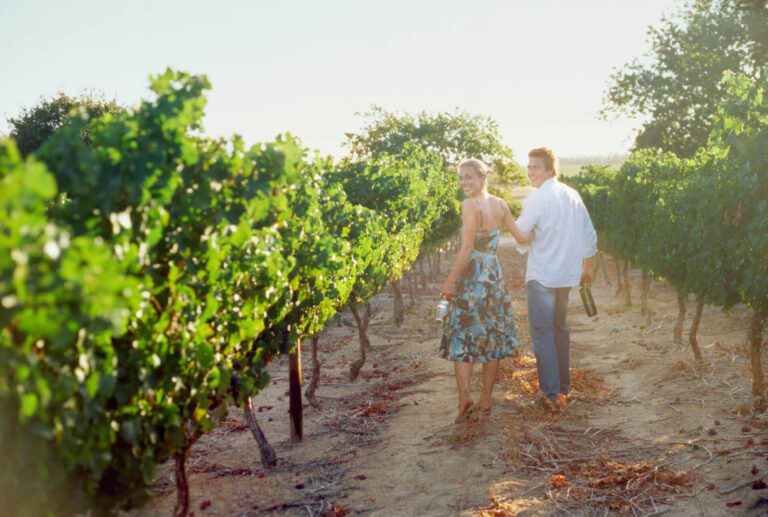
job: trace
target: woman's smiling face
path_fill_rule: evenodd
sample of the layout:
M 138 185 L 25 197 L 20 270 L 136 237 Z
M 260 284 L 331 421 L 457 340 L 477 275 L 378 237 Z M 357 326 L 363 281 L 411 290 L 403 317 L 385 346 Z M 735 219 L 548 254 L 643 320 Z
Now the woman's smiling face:
M 459 181 L 462 189 L 467 197 L 472 197 L 476 196 L 482 192 L 484 186 L 484 182 L 479 173 L 471 166 L 464 166 L 459 168 Z

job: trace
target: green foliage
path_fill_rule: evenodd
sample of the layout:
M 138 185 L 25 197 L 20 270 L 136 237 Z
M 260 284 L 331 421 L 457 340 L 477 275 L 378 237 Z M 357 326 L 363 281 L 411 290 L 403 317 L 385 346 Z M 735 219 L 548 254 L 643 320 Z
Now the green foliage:
M 257 346 L 267 348 L 279 344 L 280 353 L 293 349 L 300 340 L 317 334 L 325 324 L 347 301 L 361 269 L 365 268 L 371 258 L 372 240 L 380 218 L 367 209 L 350 203 L 341 185 L 328 179 L 333 163 L 317 158 L 313 164 L 306 163 L 298 154 L 292 166 L 300 173 L 299 179 L 288 189 L 288 203 L 292 210 L 292 222 L 281 226 L 279 232 L 284 255 L 291 257 L 293 265 L 286 273 L 285 279 L 291 288 L 282 292 L 281 301 L 272 307 L 265 318 L 265 328 L 257 338 Z
M 727 249 L 713 243 L 727 239 L 717 222 L 717 212 L 710 210 L 724 201 L 722 186 L 713 184 L 722 165 L 713 154 L 702 151 L 693 159 L 680 159 L 672 153 L 657 154 L 649 150 L 641 150 L 631 155 L 619 171 L 599 166 L 586 167 L 571 183 L 581 194 L 589 210 L 599 237 L 600 249 L 617 257 L 641 266 L 654 276 L 665 279 L 684 293 L 704 294 L 707 301 L 721 305 L 730 305 L 736 301 L 730 296 L 724 274 Z
M 611 192 L 610 187 L 618 172 L 615 168 L 609 165 L 586 165 L 581 168 L 577 175 L 560 178 L 563 182 L 571 186 L 579 192 L 589 212 L 592 221 L 599 238 L 598 245 L 601 250 L 614 255 L 608 235 L 614 223 L 614 217 L 610 209 Z
M 379 221 L 372 221 L 368 236 L 373 237 L 372 250 L 372 259 L 358 276 L 354 289 L 353 301 L 363 302 L 390 282 L 399 278 L 401 274 L 416 258 L 425 235 L 437 224 L 455 198 L 453 193 L 442 180 L 443 172 L 439 158 L 431 153 L 426 153 L 417 146 L 407 146 L 398 156 L 382 155 L 377 161 L 363 162 L 344 161 L 329 173 L 329 180 L 342 185 L 350 202 L 374 211 L 380 217 Z
M 200 434 L 211 429 L 232 398 L 252 395 L 268 381 L 262 370 L 272 356 L 281 351 L 277 343 L 252 345 L 265 326 L 267 310 L 282 316 L 289 309 L 275 310 L 273 306 L 285 302 L 281 294 L 296 287 L 286 281 L 295 261 L 282 249 L 279 230 L 291 219 L 287 193 L 300 178 L 301 149 L 290 139 L 245 150 L 237 139 L 228 152 L 226 143 L 194 137 L 190 131 L 200 128 L 207 79 L 169 71 L 153 80 L 154 102 L 145 102 L 132 113 L 98 119 L 88 125 L 91 141 L 87 146 L 79 137 L 82 119 L 58 131 L 38 153 L 51 169 L 70 200 L 56 209 L 56 220 L 71 221 L 75 235 L 109 242 L 117 260 L 142 283 L 142 300 L 133 310 L 127 333 L 113 339 L 116 387 L 107 405 L 114 436 L 99 453 L 109 460 L 103 465 L 88 465 L 86 471 L 92 485 L 97 485 L 106 505 L 136 506 L 146 501 L 156 463 L 173 454 L 183 454 Z M 237 390 L 230 380 L 236 375 Z
M 200 137 L 207 78 L 169 71 L 151 80 L 155 97 L 134 110 L 92 119 L 83 113 L 60 128 L 25 164 L 11 143 L 0 145 L 0 216 L 0 302 L 0 408 L 7 417 L 0 424 L 0 451 L 5 461 L 0 477 L 5 506 L 15 513 L 67 515 L 93 507 L 98 513 L 139 506 L 147 501 L 156 463 L 174 455 L 183 455 L 201 434 L 211 430 L 231 402 L 241 403 L 267 385 L 266 364 L 314 333 L 349 299 L 363 301 L 411 265 L 425 236 L 455 200 L 455 188 L 444 180 L 440 158 L 413 146 L 366 163 L 308 161 L 299 142 L 289 136 L 246 150 L 240 138 L 228 143 Z
M 634 149 L 650 148 L 673 152 L 682 157 L 693 157 L 697 149 L 706 145 L 718 104 L 726 97 L 726 89 L 721 80 L 724 70 L 741 71 L 753 76 L 760 74 L 760 68 L 768 59 L 768 9 L 764 2 L 746 2 L 739 0 L 698 0 L 684 5 L 676 16 L 662 19 L 658 27 L 649 29 L 651 50 L 647 55 L 630 62 L 611 76 L 611 83 L 606 93 L 603 114 L 620 113 L 644 118 L 645 122 L 635 141 Z
M 526 178 L 523 172 L 515 161 L 512 150 L 501 142 L 498 125 L 493 119 L 457 110 L 453 112 L 442 112 L 435 114 L 422 111 L 415 116 L 407 113 L 401 114 L 387 111 L 381 107 L 374 105 L 369 113 L 364 114 L 367 122 L 359 133 L 346 133 L 347 141 L 345 145 L 350 148 L 352 155 L 358 158 L 374 158 L 384 154 L 395 155 L 399 154 L 407 144 L 419 144 L 424 150 L 437 154 L 443 161 L 443 165 L 446 170 L 455 171 L 461 160 L 468 158 L 478 158 L 487 163 L 503 182 L 523 184 Z
M 768 234 L 768 100 L 765 96 L 768 86 L 767 79 L 752 79 L 742 74 L 727 74 L 723 82 L 727 94 L 718 109 L 708 147 L 699 149 L 692 159 L 680 159 L 672 153 L 658 153 L 648 150 L 638 151 L 629 157 L 617 174 L 597 167 L 587 168 L 570 181 L 581 193 L 589 209 L 599 235 L 601 248 L 624 260 L 628 260 L 667 280 L 684 293 L 701 294 L 708 303 L 726 307 L 742 302 L 757 308 L 768 306 Z
M 0 494 L 5 509 L 19 515 L 69 514 L 85 508 L 87 501 L 98 489 L 99 476 L 91 473 L 103 471 L 110 462 L 109 450 L 117 431 L 110 409 L 117 390 L 117 359 L 111 340 L 125 331 L 131 309 L 139 304 L 139 281 L 125 274 L 124 265 L 115 261 L 109 246 L 103 240 L 77 235 L 64 223 L 56 223 L 48 219 L 46 211 L 57 190 L 55 181 L 42 164 L 32 161 L 22 162 L 13 142 L 0 142 L 0 291 L 2 295 L 0 310 L 0 410 L 4 416 L 0 421 L 0 454 L 3 458 L 0 474 Z
M 439 248 L 458 231 L 460 224 L 460 203 L 461 193 L 458 183 L 456 168 L 461 160 L 470 157 L 480 158 L 490 165 L 502 182 L 515 182 L 522 183 L 525 177 L 515 161 L 511 149 L 502 143 L 497 123 L 491 119 L 460 112 L 431 114 L 423 111 L 416 115 L 393 113 L 374 105 L 371 112 L 365 114 L 368 121 L 359 133 L 347 133 L 347 145 L 356 159 L 380 160 L 387 156 L 398 156 L 407 151 L 408 146 L 418 145 L 421 149 L 439 157 L 442 163 L 440 172 L 432 174 L 428 180 L 430 197 L 441 199 L 441 212 L 427 228 L 422 244 L 421 254 L 426 255 Z
M 74 109 L 79 115 L 92 119 L 108 113 L 116 115 L 124 111 L 124 107 L 119 104 L 114 99 L 110 100 L 102 95 L 98 95 L 91 92 L 83 92 L 77 97 L 71 97 L 61 92 L 49 99 L 42 98 L 40 103 L 30 108 L 24 108 L 20 114 L 7 120 L 11 129 L 10 136 L 14 139 L 23 158 L 35 151 L 61 127 L 67 123 Z M 87 128 L 84 127 L 81 134 L 82 139 L 87 142 L 89 138 Z
M 732 251 L 733 284 L 737 285 L 742 299 L 751 305 L 764 308 L 768 306 L 768 239 L 765 232 L 768 227 L 768 96 L 768 69 L 763 69 L 760 79 L 753 79 L 743 74 L 727 74 L 723 81 L 727 88 L 728 96 L 720 107 L 710 140 L 711 147 L 722 152 L 721 166 L 716 169 L 728 195 L 719 203 L 721 223 L 726 229 L 729 239 L 726 243 Z

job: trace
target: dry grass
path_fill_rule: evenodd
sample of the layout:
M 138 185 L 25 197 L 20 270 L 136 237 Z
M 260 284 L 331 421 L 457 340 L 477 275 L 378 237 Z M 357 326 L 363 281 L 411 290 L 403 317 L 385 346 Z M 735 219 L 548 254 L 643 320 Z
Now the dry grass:
M 554 513 L 573 515 L 590 515 L 606 509 L 621 514 L 649 514 L 669 498 L 691 495 L 695 477 L 692 469 L 676 473 L 670 466 L 677 453 L 654 444 L 638 443 L 627 438 L 616 430 L 585 428 L 586 419 L 596 406 L 610 403 L 614 394 L 606 387 L 604 378 L 588 370 L 573 370 L 571 374 L 572 393 L 569 397 L 569 407 L 564 411 L 554 411 L 545 405 L 536 403 L 538 392 L 535 358 L 529 355 L 522 355 L 502 365 L 501 372 L 505 400 L 511 413 L 504 424 L 506 433 L 502 435 L 504 447 L 502 455 L 510 470 L 543 477 L 530 495 L 550 501 Z M 511 492 L 508 497 L 496 497 L 492 504 L 479 510 L 475 515 L 485 517 L 517 515 L 521 507 Z

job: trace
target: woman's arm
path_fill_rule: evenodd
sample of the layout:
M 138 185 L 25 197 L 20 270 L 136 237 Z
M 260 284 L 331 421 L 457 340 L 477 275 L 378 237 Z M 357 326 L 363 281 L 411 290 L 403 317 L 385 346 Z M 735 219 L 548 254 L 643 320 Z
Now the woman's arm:
M 445 282 L 442 289 L 442 296 L 447 297 L 453 296 L 455 288 L 455 284 L 459 276 L 464 270 L 474 247 L 474 241 L 477 228 L 476 209 L 474 204 L 471 200 L 467 199 L 462 202 L 462 246 L 456 258 L 454 265 Z
M 502 201 L 503 209 L 503 218 L 502 223 L 513 236 L 519 244 L 524 244 L 532 240 L 534 235 L 533 231 L 526 232 L 522 231 L 515 221 L 507 204 Z

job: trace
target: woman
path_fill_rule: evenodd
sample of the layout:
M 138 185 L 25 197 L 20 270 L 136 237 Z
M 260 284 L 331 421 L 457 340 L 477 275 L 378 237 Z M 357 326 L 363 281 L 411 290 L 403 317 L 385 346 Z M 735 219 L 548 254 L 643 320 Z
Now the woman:
M 505 226 L 519 243 L 529 242 L 534 232 L 522 232 L 515 222 L 509 209 L 504 201 L 488 193 L 486 189 L 489 168 L 480 160 L 471 159 L 463 161 L 458 169 L 460 184 L 467 198 L 462 204 L 462 246 L 455 263 L 442 288 L 442 296 L 451 300 L 450 310 L 445 319 L 439 355 L 454 362 L 458 394 L 458 422 L 473 405 L 470 395 L 470 380 L 474 361 L 483 363 L 482 377 L 483 387 L 479 407 L 490 412 L 492 387 L 496 379 L 500 359 L 516 353 L 517 341 L 514 317 L 510 298 L 506 293 L 501 270 L 495 254 L 499 242 L 500 228 Z

